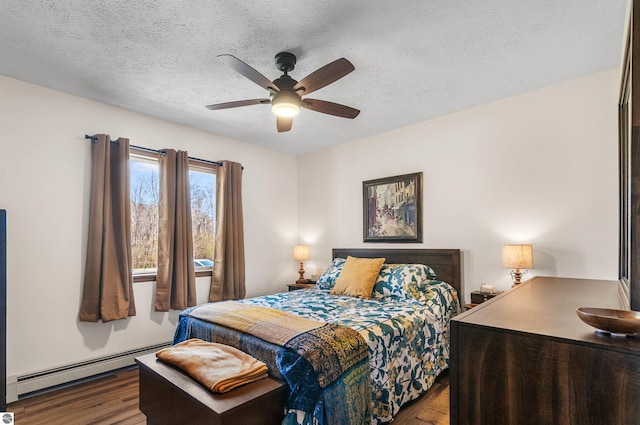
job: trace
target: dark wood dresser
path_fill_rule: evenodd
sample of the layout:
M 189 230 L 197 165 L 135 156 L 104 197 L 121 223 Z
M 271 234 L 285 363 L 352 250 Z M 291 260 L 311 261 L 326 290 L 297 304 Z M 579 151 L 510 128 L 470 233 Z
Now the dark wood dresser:
M 577 307 L 595 307 L 623 309 L 617 281 L 537 277 L 454 318 L 451 323 L 451 361 L 450 372 L 452 425 L 474 424 L 495 425 L 503 424 L 524 425 L 528 424 L 619 425 L 640 424 L 640 335 L 634 337 L 614 336 L 598 332 L 580 320 L 575 311 Z

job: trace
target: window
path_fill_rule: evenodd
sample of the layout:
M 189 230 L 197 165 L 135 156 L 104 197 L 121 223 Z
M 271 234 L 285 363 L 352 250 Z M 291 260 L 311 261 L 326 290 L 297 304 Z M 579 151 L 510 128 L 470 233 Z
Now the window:
M 206 268 L 211 269 L 213 266 L 213 258 L 215 227 L 216 199 L 216 182 L 215 169 L 212 167 L 205 167 L 191 163 L 190 168 L 189 177 L 190 181 L 193 245 L 194 262 L 196 269 L 201 268 Z
M 130 158 L 131 233 L 132 256 L 133 262 L 133 273 L 136 281 L 154 280 L 157 266 L 158 206 L 159 198 L 159 168 L 156 154 L 143 151 L 132 148 Z M 191 161 L 189 174 L 191 190 L 192 227 L 194 264 L 198 276 L 210 274 L 213 264 L 216 201 L 215 196 L 216 186 L 214 165 Z
M 130 160 L 130 185 L 131 207 L 131 235 L 133 274 L 156 273 L 157 253 L 158 217 L 159 187 L 159 169 L 157 159 L 145 156 L 131 155 Z

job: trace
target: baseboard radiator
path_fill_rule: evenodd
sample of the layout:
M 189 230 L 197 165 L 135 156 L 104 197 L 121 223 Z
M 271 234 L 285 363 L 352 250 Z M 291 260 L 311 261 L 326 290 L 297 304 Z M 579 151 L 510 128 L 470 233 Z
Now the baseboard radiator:
M 153 345 L 111 355 L 50 369 L 16 377 L 9 377 L 7 385 L 7 403 L 17 401 L 18 397 L 35 392 L 70 383 L 76 381 L 130 366 L 135 364 L 135 358 L 142 355 L 155 352 L 163 348 L 170 346 L 170 342 Z

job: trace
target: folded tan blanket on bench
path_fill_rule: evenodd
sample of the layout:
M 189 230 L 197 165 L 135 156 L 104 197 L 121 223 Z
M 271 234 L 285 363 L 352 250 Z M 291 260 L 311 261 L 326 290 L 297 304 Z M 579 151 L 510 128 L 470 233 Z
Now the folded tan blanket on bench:
M 199 339 L 190 339 L 170 347 L 163 349 L 156 353 L 157 358 L 174 365 L 186 372 L 192 378 L 205 386 L 213 392 L 222 393 L 229 391 L 242 385 L 268 377 L 267 367 L 264 363 L 245 353 L 232 347 L 222 344 L 206 342 Z

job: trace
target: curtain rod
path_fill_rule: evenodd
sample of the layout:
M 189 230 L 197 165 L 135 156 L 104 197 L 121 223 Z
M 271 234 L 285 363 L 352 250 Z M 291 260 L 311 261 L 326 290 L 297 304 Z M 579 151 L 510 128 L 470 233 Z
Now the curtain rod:
M 130 145 L 130 148 L 134 148 L 148 152 L 155 153 L 162 155 L 166 154 L 163 151 L 150 148 L 142 147 L 140 146 Z M 218 161 L 213 161 L 197 158 L 189 157 L 190 160 L 211 164 L 217 165 L 218 166 L 222 166 L 222 162 Z M 85 134 L 84 138 L 93 142 L 97 141 L 97 137 L 91 136 Z M 118 143 L 117 140 L 112 140 L 111 143 Z

